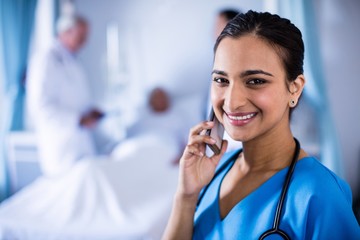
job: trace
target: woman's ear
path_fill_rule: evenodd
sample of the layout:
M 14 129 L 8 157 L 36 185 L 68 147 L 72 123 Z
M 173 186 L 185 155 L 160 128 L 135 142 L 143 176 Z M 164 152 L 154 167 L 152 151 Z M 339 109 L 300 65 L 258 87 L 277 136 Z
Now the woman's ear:
M 289 100 L 290 107 L 295 107 L 301 95 L 306 82 L 305 78 L 303 74 L 300 74 L 295 80 L 291 82 L 290 87 L 290 94 L 291 92 L 290 98 L 290 102 Z

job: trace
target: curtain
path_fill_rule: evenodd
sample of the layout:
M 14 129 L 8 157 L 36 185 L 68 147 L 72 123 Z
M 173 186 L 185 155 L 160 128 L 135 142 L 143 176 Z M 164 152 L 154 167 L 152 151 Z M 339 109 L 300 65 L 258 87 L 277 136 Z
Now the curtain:
M 320 49 L 317 33 L 318 33 L 315 16 L 315 10 L 313 5 L 313 1 L 303 0 L 279 0 L 273 1 L 274 5 L 271 7 L 281 16 L 289 19 L 302 31 L 305 48 L 304 73 L 307 81 L 304 92 L 304 96 L 315 110 L 317 114 L 318 125 L 320 129 L 320 159 L 322 163 L 338 175 L 343 177 L 343 170 L 340 146 L 335 129 L 335 127 L 329 105 L 326 87 L 326 80 L 323 73 L 323 68 L 319 49 Z
M 30 38 L 32 29 L 36 4 L 37 0 L 0 0 L 0 82 L 2 91 L 0 94 L 1 117 L 0 122 L 1 126 L 0 133 L 0 201 L 9 196 L 9 182 L 7 170 L 6 152 L 6 136 L 11 130 L 23 130 L 24 98 L 25 92 L 24 83 Z

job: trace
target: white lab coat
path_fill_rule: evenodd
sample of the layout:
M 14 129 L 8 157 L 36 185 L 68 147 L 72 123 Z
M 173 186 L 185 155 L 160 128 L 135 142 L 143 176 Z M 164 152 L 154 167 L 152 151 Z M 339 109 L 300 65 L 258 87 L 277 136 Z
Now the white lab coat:
M 91 156 L 95 154 L 95 143 L 91 132 L 79 125 L 80 117 L 93 106 L 90 88 L 83 70 L 75 56 L 70 53 L 60 42 L 56 42 L 49 50 L 39 56 L 36 56 L 30 63 L 27 83 L 29 111 L 33 121 L 37 133 L 40 158 L 40 165 L 44 174 L 51 175 L 62 173 L 76 161 L 87 156 Z

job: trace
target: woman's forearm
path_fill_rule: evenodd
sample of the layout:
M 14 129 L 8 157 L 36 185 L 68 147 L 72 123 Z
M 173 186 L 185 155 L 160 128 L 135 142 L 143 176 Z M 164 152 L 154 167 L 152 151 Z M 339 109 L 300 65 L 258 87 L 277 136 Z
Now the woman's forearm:
M 183 240 L 188 240 L 192 239 L 194 215 L 196 207 L 197 200 L 197 196 L 192 197 L 186 196 L 181 196 L 180 194 L 176 194 L 174 199 L 173 208 L 166 228 L 162 240 L 177 240 L 175 239 Z

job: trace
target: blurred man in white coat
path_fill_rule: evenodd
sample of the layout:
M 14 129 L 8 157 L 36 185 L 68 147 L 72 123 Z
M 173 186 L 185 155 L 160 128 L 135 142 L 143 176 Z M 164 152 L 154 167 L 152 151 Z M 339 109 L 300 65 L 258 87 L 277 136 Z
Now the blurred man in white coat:
M 40 157 L 40 165 L 45 175 L 56 175 L 64 172 L 77 161 L 83 158 L 92 156 L 96 153 L 94 140 L 92 132 L 103 115 L 103 113 L 94 107 L 93 99 L 91 95 L 89 83 L 81 66 L 75 55 L 81 48 L 86 40 L 88 32 L 88 25 L 85 19 L 79 16 L 62 16 L 57 23 L 57 41 L 43 54 L 31 61 L 29 68 L 27 84 L 28 94 L 29 111 L 33 120 L 37 134 Z

